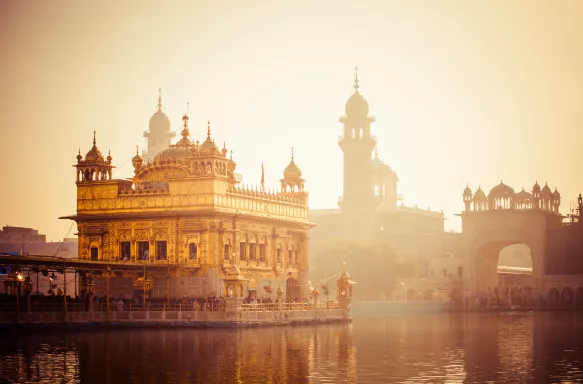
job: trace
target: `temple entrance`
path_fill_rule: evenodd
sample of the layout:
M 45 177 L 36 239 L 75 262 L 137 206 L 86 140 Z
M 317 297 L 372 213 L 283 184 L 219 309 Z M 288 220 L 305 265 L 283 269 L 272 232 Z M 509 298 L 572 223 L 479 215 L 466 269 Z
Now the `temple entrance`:
M 293 301 L 298 302 L 302 301 L 303 298 L 301 292 L 301 287 L 299 281 L 291 277 L 286 280 L 286 300 L 289 301 Z
M 533 284 L 533 267 L 532 259 L 529 247 L 523 244 L 514 244 L 510 241 L 498 241 L 482 245 L 478 250 L 474 262 L 474 267 L 473 271 L 474 279 L 474 290 L 483 293 L 490 292 L 496 288 L 501 286 L 508 287 L 527 287 L 532 288 Z

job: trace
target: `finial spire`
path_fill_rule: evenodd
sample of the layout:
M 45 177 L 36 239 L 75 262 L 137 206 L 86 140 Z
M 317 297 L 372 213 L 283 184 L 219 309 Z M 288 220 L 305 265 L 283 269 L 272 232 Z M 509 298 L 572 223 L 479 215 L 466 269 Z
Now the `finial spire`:
M 138 145 L 136 145 L 136 155 L 139 155 L 139 152 Z
M 162 99 L 161 88 L 159 88 L 158 102 L 157 107 L 158 105 L 158 110 L 161 110 L 162 104 Z
M 355 91 L 358 91 L 359 87 L 358 71 L 358 67 L 355 67 L 354 78 L 354 87 Z
M 94 130 L 94 132 L 93 145 L 96 146 L 96 130 Z
M 291 161 L 293 164 L 294 160 L 294 148 L 292 145 L 291 150 Z
M 207 121 L 207 137 L 210 138 L 211 136 L 211 132 L 210 123 L 211 125 L 210 121 Z
M 233 154 L 233 150 L 231 150 L 230 153 L 230 160 L 232 160 Z

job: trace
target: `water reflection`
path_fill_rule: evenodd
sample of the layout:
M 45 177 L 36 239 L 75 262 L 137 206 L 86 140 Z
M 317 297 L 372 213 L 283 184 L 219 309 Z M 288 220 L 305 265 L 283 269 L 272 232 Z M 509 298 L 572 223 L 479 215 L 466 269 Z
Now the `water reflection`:
M 510 383 L 575 382 L 583 380 L 582 368 L 583 315 L 563 313 L 501 314 L 441 314 L 356 318 L 353 324 L 328 326 L 236 330 L 224 329 L 202 330 L 131 330 L 88 332 L 3 334 L 0 346 L 0 377 L 11 382 L 52 382 L 70 383 L 87 382 L 120 383 L 422 383 Z

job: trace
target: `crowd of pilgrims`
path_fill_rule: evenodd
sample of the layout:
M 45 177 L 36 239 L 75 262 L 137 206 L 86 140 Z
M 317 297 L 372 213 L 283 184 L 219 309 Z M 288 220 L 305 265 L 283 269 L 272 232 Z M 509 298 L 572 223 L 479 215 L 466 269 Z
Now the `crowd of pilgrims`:
M 150 299 L 148 295 L 145 296 L 145 306 L 143 294 L 139 294 L 129 298 L 122 298 L 114 297 L 110 298 L 110 310 L 117 311 L 126 311 L 132 308 L 138 308 L 154 306 L 161 307 L 166 306 L 168 310 L 175 309 L 201 311 L 225 311 L 225 301 L 223 297 L 214 296 L 210 296 L 194 298 L 182 297 L 182 299 L 172 298 L 167 302 L 165 298 L 156 298 Z M 51 305 L 55 307 L 62 307 L 64 303 L 63 291 L 59 289 L 56 293 L 52 292 L 45 294 L 38 292 L 34 292 L 30 295 L 32 308 L 33 312 L 40 305 Z M 68 305 L 72 304 L 77 306 L 81 306 L 84 310 L 89 310 L 90 295 L 72 297 L 67 294 L 66 299 Z M 258 299 L 259 298 L 249 296 L 242 300 L 242 304 L 268 304 L 277 303 L 278 299 L 273 300 L 269 297 Z M 93 308 L 97 311 L 106 309 L 106 297 L 93 296 Z M 3 293 L 0 296 L 0 303 L 15 303 L 15 296 Z M 24 309 L 26 304 L 24 295 L 19 298 Z M 283 300 L 287 303 L 297 303 L 297 300 Z M 310 302 L 307 298 L 303 302 Z
M 450 304 L 455 307 L 472 307 L 477 308 L 514 306 L 515 307 L 543 307 L 547 305 L 546 300 L 543 296 L 535 297 L 532 287 L 520 285 L 502 285 L 493 288 L 489 287 L 486 291 L 480 291 L 476 292 L 464 300 L 461 297 L 461 292 L 452 292 L 450 296 Z

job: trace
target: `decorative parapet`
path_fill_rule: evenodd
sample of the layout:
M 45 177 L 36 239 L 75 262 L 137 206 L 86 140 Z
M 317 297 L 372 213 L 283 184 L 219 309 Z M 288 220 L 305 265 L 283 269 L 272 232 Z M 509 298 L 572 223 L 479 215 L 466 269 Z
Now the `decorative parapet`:
M 308 206 L 298 199 L 280 192 L 275 193 L 252 190 L 247 188 L 230 186 L 224 194 L 214 193 L 178 194 L 172 195 L 165 189 L 159 189 L 135 191 L 124 190 L 118 195 L 97 191 L 83 194 L 78 197 L 77 204 L 78 213 L 90 214 L 109 213 L 107 214 L 134 212 L 158 212 L 215 210 L 220 212 L 243 213 L 259 217 L 267 217 L 296 220 L 307 221 L 308 213 Z

